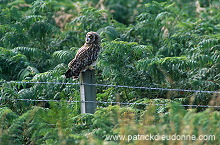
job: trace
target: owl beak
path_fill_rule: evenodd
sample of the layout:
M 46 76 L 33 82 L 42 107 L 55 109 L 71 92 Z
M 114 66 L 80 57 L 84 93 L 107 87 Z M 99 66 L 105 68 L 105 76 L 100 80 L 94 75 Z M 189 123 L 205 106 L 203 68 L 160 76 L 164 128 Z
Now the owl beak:
M 86 42 L 90 42 L 90 38 L 88 37 L 86 40 Z

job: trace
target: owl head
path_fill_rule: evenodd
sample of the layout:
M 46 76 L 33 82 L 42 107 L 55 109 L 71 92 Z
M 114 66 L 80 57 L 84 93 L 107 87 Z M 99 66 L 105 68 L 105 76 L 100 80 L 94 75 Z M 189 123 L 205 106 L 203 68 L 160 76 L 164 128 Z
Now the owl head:
M 88 32 L 86 35 L 86 40 L 85 40 L 87 44 L 98 43 L 100 43 L 101 40 L 99 35 L 97 34 L 99 33 L 93 32 Z

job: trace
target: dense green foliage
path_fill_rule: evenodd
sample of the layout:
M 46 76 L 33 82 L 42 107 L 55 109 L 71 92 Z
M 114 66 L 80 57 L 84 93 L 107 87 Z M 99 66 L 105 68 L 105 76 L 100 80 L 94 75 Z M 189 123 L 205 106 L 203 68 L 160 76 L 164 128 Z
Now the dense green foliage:
M 83 45 L 86 32 L 95 31 L 99 33 L 102 39 L 102 50 L 96 68 L 96 82 L 100 84 L 123 85 L 133 86 L 214 91 L 220 91 L 220 2 L 216 0 L 209 1 L 203 0 L 186 0 L 182 1 L 164 0 L 153 1 L 149 0 L 79 0 L 75 1 L 67 0 L 18 0 L 12 1 L 2 0 L 0 4 L 0 82 L 0 130 L 0 144 L 77 144 L 151 144 L 220 144 L 220 119 L 219 108 L 215 109 L 180 107 L 179 104 L 206 105 L 220 106 L 219 94 L 208 93 L 152 90 L 135 89 L 127 88 L 97 87 L 97 101 L 114 101 L 159 104 L 170 104 L 159 106 L 134 105 L 126 106 L 108 106 L 108 104 L 100 104 L 95 114 L 80 114 L 80 103 L 69 103 L 65 101 L 79 100 L 79 85 L 49 84 L 23 84 L 13 83 L 13 81 L 64 82 L 73 83 L 79 80 L 66 79 L 62 76 L 68 68 L 67 64 L 74 56 L 79 47 Z M 124 135 L 151 134 L 165 134 L 170 135 L 174 134 L 201 135 L 215 135 L 215 140 L 161 141 L 163 140 L 145 141 L 108 140 L 105 135 Z M 60 102 L 48 102 L 20 101 L 15 99 L 60 100 Z M 2 83 L 5 81 L 11 81 L 11 83 Z

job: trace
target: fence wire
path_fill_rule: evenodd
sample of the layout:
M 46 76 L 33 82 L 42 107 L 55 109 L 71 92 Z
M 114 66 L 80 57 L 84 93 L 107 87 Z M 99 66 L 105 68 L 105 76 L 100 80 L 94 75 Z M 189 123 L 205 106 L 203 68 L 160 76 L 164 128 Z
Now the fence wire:
M 122 102 L 117 102 L 113 101 L 109 102 L 105 101 L 84 101 L 70 100 L 72 101 L 67 101 L 65 102 L 72 103 L 93 103 L 100 104 L 98 103 L 103 104 L 112 104 L 127 105 L 138 105 L 153 106 L 151 105 L 160 106 L 168 106 L 168 104 L 159 104 L 143 103 L 138 103 Z M 27 99 L 9 99 L 1 98 L 0 96 L 0 100 L 4 100 L 19 101 L 23 101 L 38 102 L 60 102 L 60 100 L 43 100 Z M 191 105 L 188 104 L 184 105 L 180 105 L 178 106 L 189 107 L 195 107 L 210 108 L 220 108 L 220 106 L 206 105 Z
M 215 94 L 217 94 L 215 93 L 220 94 L 220 91 L 210 91 L 198 90 L 182 89 L 173 89 L 165 88 L 149 87 L 143 87 L 133 86 L 117 85 L 100 84 L 96 84 L 82 83 L 74 83 L 58 82 L 36 82 L 20 81 L 0 81 L 0 83 L 7 83 L 24 84 L 53 84 L 70 85 L 89 85 L 93 86 L 108 87 L 122 88 L 137 89 L 155 90 L 166 91 L 174 91 L 187 92 L 202 93 Z
M 132 86 L 116 85 L 98 84 L 80 83 L 75 83 L 57 82 L 38 82 L 20 81 L 0 81 L 0 83 L 23 84 L 51 84 L 70 85 L 89 85 L 93 86 L 110 87 L 120 88 L 139 89 L 153 90 L 168 91 L 175 91 L 186 92 L 201 93 L 216 94 L 220 94 L 220 91 L 210 91 L 196 90 L 178 89 L 161 88 L 149 87 L 142 87 Z M 72 100 L 66 102 L 73 103 L 87 103 L 108 104 L 112 104 L 131 105 L 144 105 L 148 106 L 151 105 L 162 106 L 166 106 L 169 104 L 157 104 L 143 103 L 139 103 L 121 102 L 116 102 L 98 101 L 83 101 Z M 61 100 L 45 100 L 27 99 L 8 99 L 0 97 L 0 100 L 9 100 L 20 101 L 24 101 L 43 102 L 48 102 L 52 101 L 54 102 L 58 102 Z M 195 107 L 212 108 L 220 108 L 220 106 L 200 105 L 192 105 L 189 104 L 185 105 L 181 105 L 179 106 L 188 107 Z

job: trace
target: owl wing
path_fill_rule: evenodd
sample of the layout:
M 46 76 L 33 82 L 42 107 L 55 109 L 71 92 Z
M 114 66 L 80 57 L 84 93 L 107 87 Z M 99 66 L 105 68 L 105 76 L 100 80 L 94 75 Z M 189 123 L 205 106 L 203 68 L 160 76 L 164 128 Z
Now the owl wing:
M 100 45 L 93 44 L 91 45 L 87 45 L 85 44 L 78 50 L 75 57 L 68 65 L 69 69 L 70 68 L 65 74 L 66 78 L 69 78 L 73 76 L 75 78 L 77 78 L 79 76 L 80 72 L 86 68 L 86 66 L 89 66 L 97 60 L 99 51 L 100 51 Z
M 77 68 L 81 69 L 78 67 L 84 67 L 88 65 L 89 65 L 90 61 L 92 61 L 90 55 L 91 57 L 92 52 L 91 51 L 91 46 L 87 47 L 84 46 L 80 48 L 77 52 L 75 57 L 68 65 L 70 69 L 75 70 L 73 69 Z
M 95 52 L 92 45 L 88 46 L 85 45 L 81 47 L 77 52 L 75 57 L 68 65 L 69 69 L 70 68 L 66 73 L 67 74 L 65 74 L 67 78 L 73 76 L 77 77 L 81 71 L 85 69 L 85 67 L 90 65 L 97 59 L 96 50 Z M 96 55 L 96 57 L 93 56 Z

